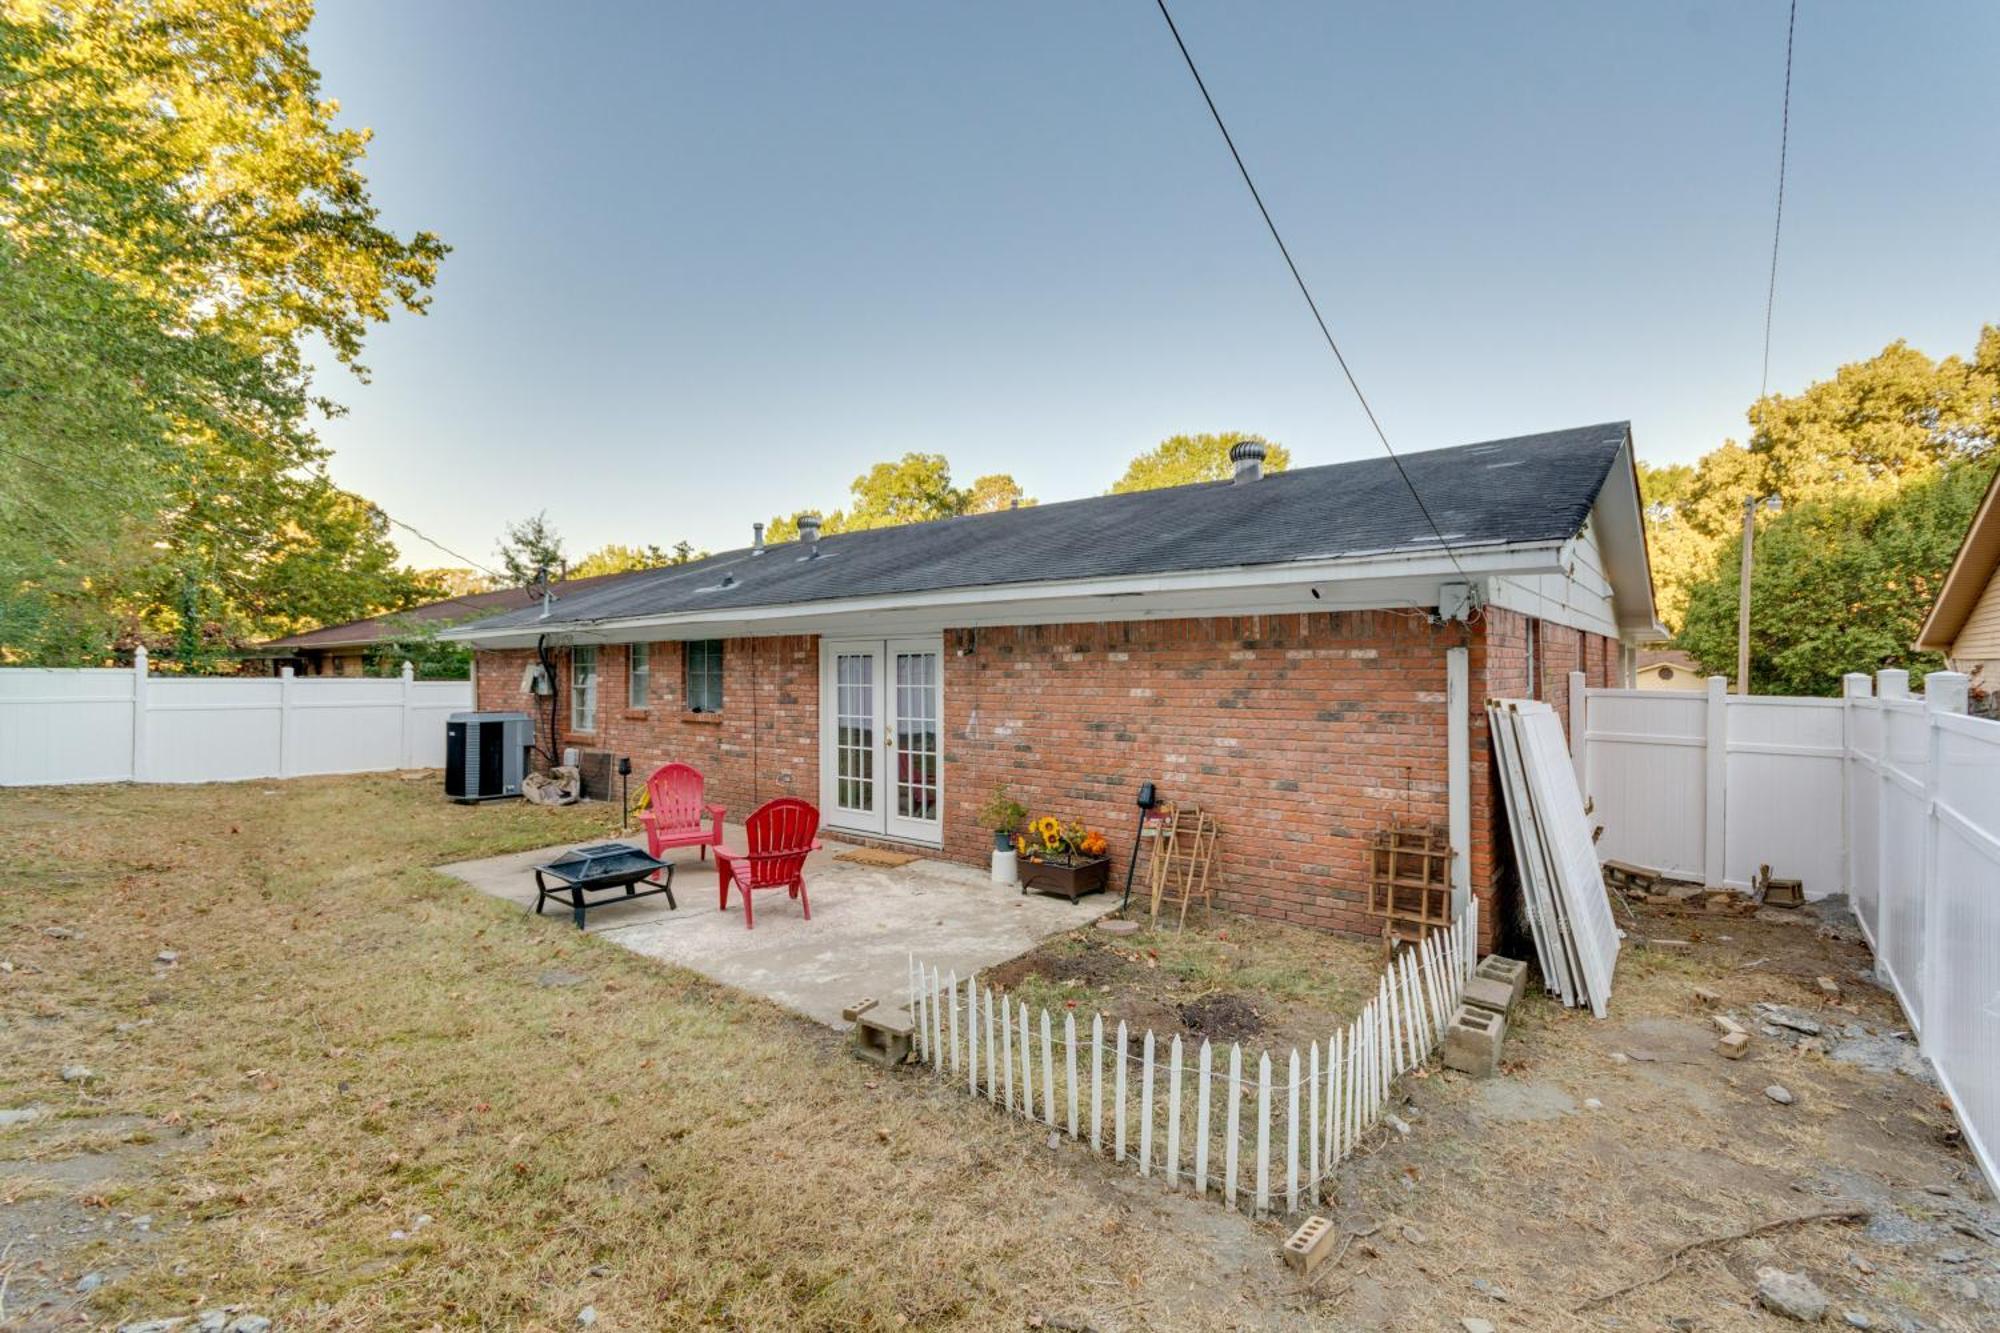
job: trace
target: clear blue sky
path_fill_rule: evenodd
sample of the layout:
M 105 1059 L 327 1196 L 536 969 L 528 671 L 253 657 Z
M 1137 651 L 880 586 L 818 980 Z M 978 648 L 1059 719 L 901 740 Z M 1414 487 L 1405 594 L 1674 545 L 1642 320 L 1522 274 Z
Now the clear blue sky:
M 1131 456 L 1177 430 L 1254 430 L 1290 445 L 1300 466 L 1365 456 L 1378 448 L 1311 324 L 1149 0 L 1078 4 L 451 4 L 330 0 L 313 27 L 312 50 L 346 122 L 377 131 L 366 169 L 390 225 L 435 230 L 453 245 L 428 318 L 400 318 L 371 337 L 372 384 L 326 377 L 352 414 L 327 426 L 336 480 L 487 563 L 502 523 L 545 507 L 576 555 L 605 541 L 742 545 L 752 519 L 845 500 L 848 482 L 870 463 L 915 449 L 947 453 L 960 480 L 1006 470 L 1044 500 L 1102 492 Z M 1786 20 L 1784 0 L 1674 4 L 1230 5 L 1181 0 L 1175 15 L 1392 442 L 1405 451 L 1621 417 L 1634 421 L 1642 458 L 1687 460 L 1735 434 L 1758 389 Z M 2000 53 L 2000 4 L 1803 3 L 1771 382 L 1788 392 L 1902 336 L 1932 355 L 1969 351 L 1981 321 L 2000 320 L 2000 179 L 1991 102 Z M 453 562 L 402 538 L 416 564 Z

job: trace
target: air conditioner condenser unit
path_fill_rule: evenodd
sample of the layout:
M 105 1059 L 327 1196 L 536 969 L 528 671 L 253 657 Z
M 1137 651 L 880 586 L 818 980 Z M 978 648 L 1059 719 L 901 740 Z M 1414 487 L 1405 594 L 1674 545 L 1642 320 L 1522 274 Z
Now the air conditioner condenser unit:
M 533 723 L 527 714 L 517 712 L 477 711 L 451 714 L 447 720 L 447 757 L 445 779 L 447 797 L 462 803 L 520 797 L 527 761 L 527 752 L 533 741 Z

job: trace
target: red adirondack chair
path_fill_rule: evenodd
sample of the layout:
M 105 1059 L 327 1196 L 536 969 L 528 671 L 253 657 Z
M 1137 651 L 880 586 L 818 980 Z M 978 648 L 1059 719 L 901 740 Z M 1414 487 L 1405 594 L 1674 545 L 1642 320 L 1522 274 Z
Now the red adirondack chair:
M 748 852 L 733 852 L 718 844 L 716 850 L 721 910 L 727 910 L 732 882 L 742 895 L 746 929 L 754 929 L 752 898 L 754 890 L 784 888 L 801 903 L 804 919 L 810 921 L 810 908 L 803 872 L 807 853 L 821 848 L 815 837 L 820 817 L 816 807 L 798 798 L 784 797 L 771 800 L 753 812 L 745 822 Z
M 668 763 L 654 772 L 647 782 L 648 806 L 638 817 L 645 829 L 649 853 L 658 858 L 665 849 L 697 845 L 704 860 L 711 845 L 720 850 L 726 809 L 722 806 L 704 803 L 704 777 L 698 770 L 681 763 Z M 702 822 L 704 811 L 713 823 L 704 829 Z

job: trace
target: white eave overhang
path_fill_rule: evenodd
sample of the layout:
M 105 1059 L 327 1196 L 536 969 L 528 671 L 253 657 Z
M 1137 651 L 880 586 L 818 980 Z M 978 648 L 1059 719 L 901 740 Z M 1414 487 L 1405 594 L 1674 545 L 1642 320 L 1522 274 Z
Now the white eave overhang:
M 444 632 L 441 637 L 488 649 L 530 647 L 546 637 L 565 642 L 606 644 L 727 637 L 912 633 L 1002 625 L 1123 621 L 1207 615 L 1253 615 L 1325 611 L 1434 609 L 1439 603 L 1439 586 L 1499 574 L 1560 574 L 1565 542 L 1543 543 L 1417 551 L 1145 575 L 957 588 L 766 606 L 699 609 L 589 620 L 564 618 L 559 600 L 547 619 L 482 630 L 476 627 Z

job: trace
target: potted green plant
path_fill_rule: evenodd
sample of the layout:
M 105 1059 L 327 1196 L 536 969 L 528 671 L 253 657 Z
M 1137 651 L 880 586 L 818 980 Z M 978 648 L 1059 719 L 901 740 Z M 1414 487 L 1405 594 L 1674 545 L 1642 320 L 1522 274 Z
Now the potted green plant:
M 980 818 L 993 833 L 992 881 L 1008 886 L 1016 881 L 1017 859 L 1012 833 L 1027 815 L 1026 807 L 1013 799 L 1003 784 L 997 784 L 980 812 Z

